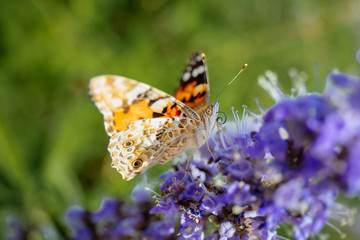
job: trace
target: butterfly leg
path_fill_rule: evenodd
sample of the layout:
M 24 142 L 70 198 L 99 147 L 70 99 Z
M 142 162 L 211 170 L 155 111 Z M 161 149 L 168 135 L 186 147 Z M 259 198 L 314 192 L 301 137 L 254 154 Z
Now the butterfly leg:
M 207 134 L 203 135 L 205 136 L 205 140 L 207 147 L 207 148 L 213 159 L 214 161 L 215 159 L 215 158 L 210 148 L 208 140 Z
M 185 179 L 189 170 L 189 166 L 190 160 L 194 154 L 198 149 L 198 147 L 194 149 L 192 153 L 191 153 L 187 159 L 185 170 L 185 173 L 182 179 L 181 180 L 178 184 L 180 185 Z

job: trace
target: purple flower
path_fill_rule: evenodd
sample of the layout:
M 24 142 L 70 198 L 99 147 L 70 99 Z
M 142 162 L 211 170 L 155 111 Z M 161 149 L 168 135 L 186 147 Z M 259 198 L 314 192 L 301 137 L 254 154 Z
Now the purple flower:
M 195 203 L 198 203 L 202 198 L 204 194 L 204 190 L 201 183 L 193 182 L 193 183 L 186 185 L 184 191 L 179 194 L 178 199 L 180 201 L 184 200 L 195 201 Z
M 132 192 L 132 198 L 135 203 L 139 205 L 142 205 L 148 202 L 151 202 L 151 199 L 150 192 L 146 190 L 143 186 L 139 185 L 137 185 Z
M 219 229 L 218 231 L 220 236 L 219 240 L 226 240 L 234 236 L 236 231 L 236 230 L 233 224 L 229 221 L 225 220 L 220 224 Z
M 236 180 L 240 181 L 244 180 L 246 181 L 250 180 L 253 175 L 253 170 L 251 165 L 249 161 L 243 160 L 239 160 L 227 166 L 223 174 L 226 175 L 231 178 L 231 180 L 235 181 Z
M 242 206 L 246 205 L 256 200 L 256 198 L 251 192 L 250 185 L 243 182 L 233 182 L 233 183 L 229 185 L 226 192 L 222 197 L 222 201 L 227 204 L 233 205 Z
M 67 224 L 72 226 L 74 233 L 72 236 L 72 239 L 77 239 L 82 240 L 93 239 L 96 235 L 95 233 L 93 223 L 92 225 L 91 220 L 90 214 L 89 212 L 80 208 L 73 208 L 68 211 L 67 216 Z
M 84 239 L 98 238 L 173 239 L 216 239 L 243 240 L 259 239 L 274 240 L 282 237 L 277 235 L 277 229 L 285 223 L 293 228 L 293 239 L 302 240 L 319 233 L 330 217 L 335 204 L 335 199 L 340 191 L 349 196 L 360 196 L 360 80 L 355 77 L 339 73 L 333 73 L 328 76 L 326 89 L 323 94 L 306 94 L 304 88 L 300 91 L 302 95 L 291 97 L 281 92 L 276 85 L 276 75 L 266 74 L 271 84 L 266 84 L 266 79 L 261 81 L 276 99 L 277 103 L 266 111 L 262 117 L 257 119 L 262 125 L 246 128 L 244 123 L 248 117 L 245 113 L 241 122 L 235 112 L 235 126 L 218 126 L 218 131 L 207 138 L 209 144 L 201 146 L 190 161 L 188 170 L 185 162 L 174 164 L 172 169 L 160 176 L 161 186 L 158 194 L 154 192 L 155 202 L 150 198 L 148 190 L 140 187 L 135 189 L 132 194 L 134 203 L 130 204 L 116 199 L 107 199 L 99 210 L 94 212 L 77 209 L 69 210 L 68 223 L 73 229 L 73 238 Z
M 178 234 L 178 239 L 204 239 L 204 234 L 203 230 L 204 222 L 204 218 L 197 212 L 193 210 L 195 209 L 187 209 L 182 212 L 180 222 L 180 226 Z
M 156 222 L 151 222 L 149 225 L 142 234 L 141 234 L 144 239 L 151 239 L 158 240 L 167 239 L 171 236 L 173 236 L 175 231 L 174 222 L 172 221 L 154 221 Z
M 340 109 L 354 111 L 359 111 L 360 103 L 360 79 L 357 77 L 340 73 L 331 73 L 328 77 L 324 94 L 324 98 L 326 99 Z
M 157 216 L 149 214 L 153 205 L 152 201 L 149 197 L 149 193 L 142 187 L 136 187 L 132 194 L 133 198 L 135 201 L 135 205 L 131 205 L 117 199 L 105 199 L 102 205 L 98 211 L 92 212 L 86 211 L 79 208 L 70 209 L 67 216 L 67 223 L 73 230 L 72 239 L 92 239 L 96 238 L 103 239 L 108 239 L 131 238 L 139 239 L 143 238 L 164 240 L 173 235 L 175 231 L 174 226 L 174 218 L 162 219 Z
M 23 240 L 27 239 L 28 233 L 28 232 L 26 229 L 19 220 L 16 219 L 12 217 L 8 217 L 6 220 L 8 226 L 11 231 L 11 232 L 7 237 L 6 239 L 9 240 Z
M 218 196 L 215 194 L 214 194 L 208 193 L 210 194 L 206 194 L 202 200 L 202 201 L 199 207 L 200 209 L 205 211 L 214 215 L 218 215 L 222 213 L 222 209 L 225 205 L 224 201 Z
M 160 180 L 164 180 L 165 178 L 165 182 L 161 185 L 160 190 L 163 191 L 174 191 L 173 186 L 177 187 L 185 175 L 185 169 L 184 171 L 181 165 L 181 168 L 176 171 L 172 170 L 171 170 L 160 175 Z M 185 183 L 192 182 L 190 181 L 190 177 L 188 174 L 183 181 Z
M 153 214 L 159 212 L 172 215 L 176 214 L 179 208 L 179 206 L 171 196 L 167 196 L 169 197 L 161 198 L 161 200 L 150 210 L 150 214 Z

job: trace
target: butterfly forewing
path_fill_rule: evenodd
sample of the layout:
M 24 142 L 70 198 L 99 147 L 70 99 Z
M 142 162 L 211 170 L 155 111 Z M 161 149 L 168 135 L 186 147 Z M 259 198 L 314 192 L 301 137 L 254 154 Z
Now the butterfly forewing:
M 209 87 L 206 70 L 206 66 L 204 56 L 204 54 L 198 53 L 193 53 L 189 60 L 187 64 L 184 72 L 180 80 L 180 84 L 178 88 L 175 93 L 175 98 L 181 101 L 191 108 L 196 111 L 206 106 L 209 102 Z
M 177 117 L 197 117 L 194 111 L 173 97 L 161 91 L 146 84 L 120 76 L 113 76 L 105 75 L 92 78 L 90 82 L 90 94 L 92 99 L 104 117 L 105 127 L 107 133 L 110 137 L 117 132 L 127 130 L 130 123 L 142 119 L 158 118 Z

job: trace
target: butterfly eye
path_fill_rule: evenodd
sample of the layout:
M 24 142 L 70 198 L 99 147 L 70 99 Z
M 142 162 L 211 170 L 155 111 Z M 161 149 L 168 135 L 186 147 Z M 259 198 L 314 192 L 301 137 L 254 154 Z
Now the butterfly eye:
M 212 114 L 212 109 L 209 107 L 208 106 L 205 110 L 206 115 L 211 116 Z
M 132 167 L 136 169 L 141 167 L 143 163 L 143 161 L 139 159 L 136 160 L 132 162 Z
M 123 145 L 125 148 L 128 148 L 134 145 L 134 141 L 132 140 L 128 140 L 124 142 Z

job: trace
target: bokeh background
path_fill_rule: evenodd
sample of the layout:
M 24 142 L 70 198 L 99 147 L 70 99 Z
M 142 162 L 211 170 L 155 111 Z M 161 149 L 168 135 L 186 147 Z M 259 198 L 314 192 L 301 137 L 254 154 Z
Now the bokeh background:
M 134 185 L 140 182 L 156 183 L 156 176 L 169 166 L 158 166 L 150 170 L 146 176 L 139 177 L 129 182 L 123 181 L 121 175 L 110 167 L 110 160 L 107 150 L 108 138 L 104 130 L 102 117 L 88 97 L 87 88 L 90 77 L 102 74 L 118 74 L 141 81 L 173 94 L 188 57 L 194 51 L 206 52 L 211 91 L 213 97 L 229 82 L 246 62 L 250 66 L 220 97 L 222 111 L 231 116 L 229 109 L 232 105 L 239 110 L 246 104 L 252 112 L 257 110 L 255 99 L 259 99 L 261 104 L 272 104 L 271 98 L 257 85 L 257 77 L 267 70 L 272 70 L 278 74 L 283 89 L 290 94 L 291 82 L 287 72 L 293 67 L 306 74 L 308 90 L 322 92 L 327 74 L 334 69 L 360 76 L 360 68 L 355 59 L 355 54 L 360 45 L 360 0 L 326 1 L 287 0 L 271 1 L 262 0 L 250 1 L 228 0 L 173 1 L 161 0 L 48 0 L 10 1 L 0 0 L 0 239 L 9 231 L 5 221 L 11 217 L 18 218 L 27 228 L 31 229 L 30 239 L 62 239 L 69 230 L 64 223 L 66 210 L 72 205 L 80 205 L 93 210 L 97 208 L 104 196 L 128 197 Z M 355 227 L 349 228 L 335 224 L 348 234 L 348 239 L 358 239 L 360 234 Z M 332 239 L 341 239 L 331 228 L 326 228 Z M 355 200 L 346 202 L 351 206 L 359 206 Z

